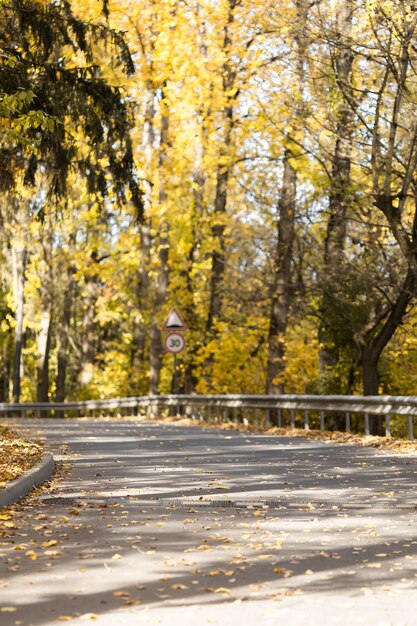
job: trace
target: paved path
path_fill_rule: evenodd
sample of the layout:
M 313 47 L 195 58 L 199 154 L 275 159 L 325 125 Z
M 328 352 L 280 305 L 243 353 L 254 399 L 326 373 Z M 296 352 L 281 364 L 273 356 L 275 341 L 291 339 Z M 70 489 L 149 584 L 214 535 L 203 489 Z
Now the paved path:
M 140 422 L 38 420 L 29 422 L 29 428 L 43 430 L 54 453 L 62 454 L 61 442 L 69 443 L 63 456 L 67 470 L 48 492 L 14 508 L 16 512 L 0 539 L 0 626 L 31 626 L 94 622 L 108 626 L 153 624 L 190 626 L 253 623 L 264 625 L 329 624 L 416 625 L 417 584 L 417 457 L 400 456 L 330 443 Z

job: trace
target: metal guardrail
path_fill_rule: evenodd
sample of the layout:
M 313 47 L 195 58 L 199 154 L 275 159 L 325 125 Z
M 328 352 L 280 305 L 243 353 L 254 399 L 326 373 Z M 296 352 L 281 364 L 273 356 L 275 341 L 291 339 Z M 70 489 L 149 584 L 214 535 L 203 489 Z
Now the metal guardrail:
M 169 414 L 185 415 L 201 420 L 225 421 L 231 419 L 237 422 L 282 426 L 287 422 L 293 428 L 301 422 L 306 431 L 313 425 L 323 430 L 330 421 L 337 422 L 339 428 L 342 421 L 346 431 L 350 432 L 352 428 L 352 416 L 358 416 L 360 421 L 363 419 L 363 429 L 366 436 L 371 433 L 371 419 L 381 424 L 381 419 L 385 419 L 385 436 L 391 436 L 391 418 L 395 416 L 407 417 L 407 430 L 409 439 L 414 440 L 414 418 L 417 414 L 417 396 L 330 396 L 308 395 L 202 395 L 181 395 L 142 396 L 103 400 L 95 400 L 60 403 L 34 403 L 0 404 L 0 416 L 63 416 L 67 417 L 83 415 L 120 415 L 128 412 L 133 415 L 144 414 L 154 418 L 166 410 Z

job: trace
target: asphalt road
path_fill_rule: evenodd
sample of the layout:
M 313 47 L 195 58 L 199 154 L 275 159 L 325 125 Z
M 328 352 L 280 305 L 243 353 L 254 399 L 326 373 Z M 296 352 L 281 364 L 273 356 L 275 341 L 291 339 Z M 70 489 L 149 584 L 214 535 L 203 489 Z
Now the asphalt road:
M 147 422 L 88 420 L 25 420 L 25 427 L 43 434 L 56 457 L 62 459 L 65 469 L 49 488 L 13 508 L 0 537 L 0 626 L 32 626 L 94 622 L 106 626 L 154 624 L 190 626 L 253 623 L 264 625 L 332 624 L 415 625 L 417 598 L 417 458 L 332 443 L 185 427 Z

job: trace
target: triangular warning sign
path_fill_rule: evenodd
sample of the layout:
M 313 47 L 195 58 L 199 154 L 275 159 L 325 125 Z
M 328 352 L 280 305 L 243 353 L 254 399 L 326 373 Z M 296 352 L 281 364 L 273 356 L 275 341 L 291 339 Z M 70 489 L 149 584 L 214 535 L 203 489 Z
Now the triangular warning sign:
M 187 330 L 188 329 L 181 315 L 178 310 L 174 307 L 170 311 L 166 320 L 163 327 L 163 330 L 168 331 L 176 330 L 179 331 Z

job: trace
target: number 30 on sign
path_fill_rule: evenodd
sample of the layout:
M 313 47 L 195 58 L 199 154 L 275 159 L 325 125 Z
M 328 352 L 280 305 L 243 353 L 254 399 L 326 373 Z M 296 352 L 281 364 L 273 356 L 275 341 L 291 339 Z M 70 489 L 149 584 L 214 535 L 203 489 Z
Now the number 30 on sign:
M 175 354 L 181 353 L 185 349 L 186 345 L 185 338 L 181 334 L 174 332 L 167 334 L 164 340 L 164 347 L 166 351 Z

